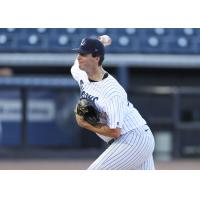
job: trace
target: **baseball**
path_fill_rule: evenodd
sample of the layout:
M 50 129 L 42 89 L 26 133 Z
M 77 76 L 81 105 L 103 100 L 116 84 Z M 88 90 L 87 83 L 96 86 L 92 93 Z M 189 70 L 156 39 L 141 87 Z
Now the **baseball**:
M 111 45 L 112 41 L 111 37 L 107 35 L 101 35 L 103 36 L 99 36 L 99 40 L 103 43 L 104 46 L 108 46 Z

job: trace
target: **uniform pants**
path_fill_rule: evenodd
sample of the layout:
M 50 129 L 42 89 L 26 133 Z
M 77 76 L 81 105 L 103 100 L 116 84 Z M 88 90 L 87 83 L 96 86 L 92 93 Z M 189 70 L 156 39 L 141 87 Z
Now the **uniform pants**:
M 143 126 L 128 132 L 127 133 L 122 135 L 117 139 L 98 157 L 91 165 L 88 169 L 89 170 L 151 170 L 155 169 L 154 164 L 153 156 L 153 152 L 155 144 L 153 135 L 150 129 L 147 125 L 143 125 Z

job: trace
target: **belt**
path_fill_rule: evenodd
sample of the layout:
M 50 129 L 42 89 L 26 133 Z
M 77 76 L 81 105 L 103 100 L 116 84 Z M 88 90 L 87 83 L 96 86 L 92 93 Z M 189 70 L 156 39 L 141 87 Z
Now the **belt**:
M 114 138 L 112 139 L 109 141 L 108 140 L 108 145 L 110 145 L 116 140 Z

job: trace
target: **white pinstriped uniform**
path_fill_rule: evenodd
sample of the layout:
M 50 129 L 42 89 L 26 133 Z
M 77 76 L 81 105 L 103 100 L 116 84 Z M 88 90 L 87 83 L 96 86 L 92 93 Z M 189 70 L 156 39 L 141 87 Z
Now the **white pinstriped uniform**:
M 108 125 L 111 128 L 121 128 L 121 136 L 112 143 L 97 159 L 88 169 L 154 169 L 154 163 L 152 154 L 154 149 L 154 139 L 150 129 L 146 124 L 146 122 L 141 116 L 137 110 L 127 99 L 127 94 L 121 85 L 117 81 L 114 77 L 109 74 L 107 78 L 97 82 L 90 82 L 86 73 L 78 68 L 79 67 L 77 59 L 71 69 L 72 76 L 78 83 L 80 87 L 80 98 L 89 98 L 93 100 L 101 113 L 101 122 Z M 106 142 L 110 141 L 112 138 L 100 135 L 101 134 L 95 133 Z

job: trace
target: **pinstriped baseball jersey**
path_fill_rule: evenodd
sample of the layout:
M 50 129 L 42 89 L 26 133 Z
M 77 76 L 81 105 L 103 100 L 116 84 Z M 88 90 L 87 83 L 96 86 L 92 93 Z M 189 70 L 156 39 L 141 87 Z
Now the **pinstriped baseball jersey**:
M 77 59 L 71 69 L 72 76 L 78 83 L 80 87 L 80 98 L 87 98 L 93 100 L 101 113 L 101 123 L 106 124 L 111 128 L 121 128 L 121 134 L 91 165 L 88 169 L 91 170 L 96 170 L 101 169 L 105 170 L 110 169 L 116 170 L 121 169 L 134 169 L 149 170 L 155 169 L 154 167 L 153 152 L 155 143 L 154 142 L 154 138 L 150 128 L 146 125 L 146 121 L 142 117 L 134 106 L 129 102 L 127 98 L 127 94 L 121 86 L 114 77 L 109 74 L 107 77 L 100 81 L 96 82 L 89 81 L 86 72 L 79 69 L 79 65 Z M 100 138 L 107 142 L 111 141 L 112 138 L 100 135 L 101 134 L 96 133 Z
M 107 78 L 97 82 L 90 82 L 86 73 L 79 69 L 78 61 L 76 60 L 74 64 L 71 69 L 72 77 L 78 82 L 80 89 L 80 98 L 88 98 L 94 101 L 97 107 L 101 113 L 101 122 L 107 124 L 111 128 L 121 128 L 121 133 L 122 135 L 130 131 L 139 127 L 143 126 L 146 122 L 139 113 L 132 103 L 129 102 L 127 98 L 127 93 L 114 77 L 109 74 Z M 112 138 L 104 136 L 97 133 L 98 136 L 107 142 Z

